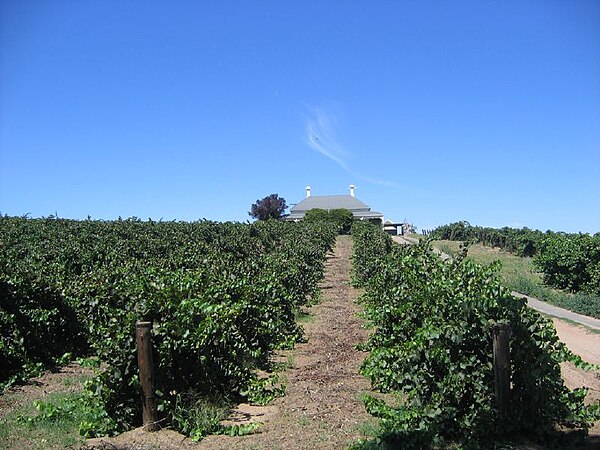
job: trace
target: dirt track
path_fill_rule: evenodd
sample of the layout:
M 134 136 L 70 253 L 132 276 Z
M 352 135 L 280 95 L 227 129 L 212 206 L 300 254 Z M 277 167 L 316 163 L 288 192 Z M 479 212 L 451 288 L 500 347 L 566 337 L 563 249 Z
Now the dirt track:
M 581 325 L 577 325 L 554 317 L 553 322 L 555 326 L 559 337 L 567 346 L 572 352 L 580 356 L 586 361 L 595 364 L 600 364 L 600 334 L 592 332 Z M 561 363 L 561 371 L 566 385 L 571 389 L 582 387 L 587 387 L 589 391 L 585 401 L 588 403 L 600 401 L 600 371 L 592 372 L 579 369 L 570 363 Z M 600 441 L 600 422 L 597 422 L 589 431 L 590 436 L 594 437 Z
M 600 364 L 600 333 L 590 331 L 584 326 L 571 323 L 557 318 L 553 318 L 553 323 L 562 342 L 564 342 L 571 351 L 580 356 L 586 361 L 595 364 Z

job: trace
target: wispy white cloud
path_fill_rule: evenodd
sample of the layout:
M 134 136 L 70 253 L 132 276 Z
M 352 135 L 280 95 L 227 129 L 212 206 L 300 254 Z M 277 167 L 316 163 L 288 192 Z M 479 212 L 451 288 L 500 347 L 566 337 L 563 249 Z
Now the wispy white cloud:
M 333 125 L 335 125 L 334 118 L 321 109 L 315 108 L 307 119 L 306 128 L 306 143 L 314 150 L 335 162 L 345 170 L 349 170 L 345 160 L 348 155 L 338 143 L 335 138 Z
M 340 167 L 353 176 L 366 182 L 388 187 L 395 187 L 394 183 L 371 177 L 362 175 L 351 169 L 346 160 L 352 155 L 338 142 L 335 133 L 335 129 L 336 123 L 335 116 L 328 114 L 323 108 L 312 108 L 310 113 L 307 117 L 305 130 L 306 134 L 305 139 L 307 144 L 310 148 L 337 163 Z

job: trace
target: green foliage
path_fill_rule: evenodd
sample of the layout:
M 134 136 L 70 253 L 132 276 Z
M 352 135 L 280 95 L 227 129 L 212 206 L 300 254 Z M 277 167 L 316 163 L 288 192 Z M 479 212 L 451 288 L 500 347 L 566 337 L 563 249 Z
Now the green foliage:
M 254 422 L 252 423 L 221 426 L 218 434 L 221 434 L 229 436 L 243 436 L 255 433 L 263 424 L 258 422 Z
M 226 398 L 212 396 L 204 397 L 200 397 L 197 393 L 192 391 L 182 395 L 178 394 L 173 413 L 173 422 L 181 432 L 191 437 L 195 441 L 199 441 L 204 437 L 210 434 L 223 434 L 231 436 L 241 436 L 254 433 L 261 425 L 260 423 L 254 423 L 230 425 L 222 425 L 221 422 L 227 419 L 232 405 Z
M 201 440 L 204 436 L 217 432 L 220 428 L 220 422 L 226 419 L 231 405 L 225 398 L 212 396 L 202 397 L 192 391 L 184 394 L 178 394 L 173 412 L 173 424 L 183 433 L 191 437 L 196 441 Z
M 531 258 L 512 255 L 507 252 L 495 250 L 480 244 L 468 246 L 468 258 L 472 259 L 479 264 L 489 264 L 494 261 L 498 261 L 501 265 L 499 273 L 505 284 L 511 291 L 515 291 L 572 311 L 591 317 L 600 318 L 600 295 L 589 294 L 581 292 L 573 293 L 553 288 L 543 284 L 542 275 L 536 269 Z M 451 255 L 455 255 L 463 244 L 459 241 L 433 241 L 433 246 Z
M 330 216 L 328 210 L 318 208 L 314 208 L 306 212 L 304 216 L 303 221 L 307 223 L 316 222 L 325 222 L 330 220 Z
M 506 287 L 515 291 L 572 311 L 591 317 L 600 318 L 600 295 L 589 294 L 581 292 L 577 293 L 572 293 L 550 287 L 543 284 L 542 275 L 535 269 L 532 258 L 515 256 L 503 251 L 499 252 L 480 244 L 468 246 L 468 258 L 472 259 L 479 264 L 489 264 L 494 261 L 499 261 L 501 265 L 499 274 L 503 279 Z M 457 254 L 462 243 L 458 241 L 433 241 L 434 247 L 439 249 L 450 255 Z
M 83 358 L 79 358 L 75 361 L 82 367 L 87 368 L 99 368 L 100 366 L 100 360 L 96 357 L 81 357 Z
M 527 228 L 517 229 L 506 227 L 499 229 L 485 227 L 473 226 L 465 221 L 437 227 L 431 235 L 432 239 L 445 240 L 474 241 L 490 246 L 500 248 L 519 256 L 534 256 L 534 263 L 537 268 L 544 273 L 544 281 L 547 285 L 572 292 L 581 292 L 600 296 L 600 232 L 593 236 L 586 234 L 571 234 L 559 232 L 532 230 Z M 598 301 L 587 307 L 596 310 Z
M 472 226 L 466 220 L 437 227 L 429 237 L 439 240 L 466 241 L 475 241 L 493 247 L 497 247 L 521 256 L 532 256 L 538 251 L 540 242 L 546 234 L 552 233 L 548 231 L 544 233 L 538 230 L 532 230 L 525 227 L 521 229 L 506 227 L 499 229 L 488 227 Z
M 159 407 L 167 419 L 173 414 L 178 392 L 194 391 L 199 395 L 238 396 L 256 382 L 256 370 L 265 367 L 273 349 L 290 347 L 303 333 L 295 321 L 296 310 L 317 293 L 324 266 L 324 256 L 334 243 L 336 229 L 326 224 L 289 223 L 272 221 L 249 224 L 202 222 L 189 223 L 141 221 L 133 219 L 110 222 L 0 217 L 0 340 L 0 382 L 20 375 L 23 366 L 52 364 L 55 358 L 70 350 L 76 357 L 92 354 L 103 363 L 103 371 L 87 384 L 85 400 L 94 411 L 102 411 L 82 425 L 82 432 L 88 435 L 109 433 L 139 425 L 140 409 L 134 329 L 137 320 L 153 322 L 153 339 Z
M 510 289 L 566 309 L 591 317 L 600 319 L 600 296 L 583 293 L 570 293 L 553 289 L 536 282 L 526 277 L 517 277 L 506 284 Z
M 27 269 L 27 262 L 34 257 L 29 246 L 24 246 L 13 254 L 9 254 L 12 249 L 6 239 L 7 235 L 3 232 L 0 238 L 0 316 L 0 386 L 5 387 L 26 377 L 38 374 L 44 365 L 52 365 L 56 358 L 67 352 L 80 352 L 84 345 L 81 328 L 74 309 L 65 299 L 51 280 L 46 280 L 43 274 Z M 8 231 L 16 234 L 20 231 L 16 228 Z M 0 218 L 3 226 L 7 221 Z
M 339 226 L 339 234 L 349 234 L 351 229 L 352 224 L 354 220 L 352 212 L 346 209 L 341 208 L 339 209 L 333 209 L 329 211 L 330 219 Z
M 405 400 L 398 406 L 391 406 L 382 400 L 371 398 L 366 401 L 367 411 L 380 418 L 381 435 L 387 442 L 401 444 L 407 448 L 427 448 L 446 445 L 450 442 L 476 448 L 488 440 L 520 432 L 549 436 L 555 425 L 587 428 L 599 417 L 595 410 L 584 405 L 585 390 L 568 391 L 561 378 L 559 362 L 572 356 L 559 340 L 551 323 L 527 307 L 524 300 L 512 297 L 496 274 L 496 264 L 485 267 L 465 258 L 466 252 L 445 263 L 432 252 L 428 242 L 413 246 L 382 246 L 385 241 L 377 227 L 355 224 L 353 234 L 355 241 L 354 280 L 366 290 L 362 298 L 367 316 L 376 326 L 364 348 L 370 352 L 361 369 L 377 390 L 400 393 Z M 491 327 L 494 323 L 508 323 L 511 331 L 510 343 L 512 398 L 510 416 L 501 421 L 497 415 L 495 403 Z
M 312 209 L 306 212 L 303 221 L 311 223 L 318 222 L 324 222 L 333 223 L 338 229 L 338 234 L 349 234 L 354 220 L 352 212 L 344 208 L 327 210 L 316 208 L 317 209 Z
M 279 374 L 273 374 L 268 377 L 260 379 L 256 379 L 248 385 L 247 389 L 240 393 L 247 399 L 250 404 L 261 405 L 266 405 L 272 402 L 276 398 L 281 397 L 285 395 L 286 384 L 280 378 Z
M 370 279 L 379 274 L 381 267 L 381 262 L 392 250 L 393 246 L 393 242 L 390 236 L 379 231 L 375 225 L 363 222 L 356 222 L 352 228 L 352 235 L 354 243 L 354 252 L 352 256 L 352 271 L 351 276 L 354 287 L 362 287 L 367 284 Z
M 84 394 L 76 393 L 54 392 L 45 397 L 43 401 L 25 402 L 4 414 L 0 423 L 0 448 L 79 448 L 83 442 L 79 430 L 80 425 L 91 420 L 96 420 L 95 416 L 100 412 L 90 408 L 83 398 Z M 73 383 L 77 383 L 77 380 L 69 379 Z M 12 394 L 19 398 L 21 394 Z
M 600 295 L 600 233 L 593 236 L 585 234 L 553 234 L 542 239 L 539 246 L 539 250 L 534 259 L 534 263 L 544 274 L 544 282 L 556 288 L 577 292 L 581 291 L 593 294 Z

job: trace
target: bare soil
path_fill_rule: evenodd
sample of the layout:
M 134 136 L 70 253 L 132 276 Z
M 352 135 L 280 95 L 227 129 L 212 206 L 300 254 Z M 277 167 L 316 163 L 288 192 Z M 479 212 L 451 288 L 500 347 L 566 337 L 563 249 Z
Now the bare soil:
M 580 356 L 586 361 L 590 363 L 600 365 L 600 333 L 595 333 L 590 331 L 585 326 L 576 324 L 557 318 L 553 318 L 553 322 L 557 331 L 560 340 L 565 343 L 572 352 Z
M 591 332 L 583 326 L 577 325 L 554 317 L 553 322 L 555 326 L 559 337 L 567 346 L 572 352 L 578 355 L 584 360 L 590 363 L 600 365 L 600 334 Z M 587 387 L 589 391 L 586 397 L 586 403 L 593 403 L 600 402 L 600 371 L 587 371 L 577 368 L 572 364 L 567 362 L 561 364 L 561 371 L 566 385 L 571 389 L 582 387 Z M 600 444 L 600 422 L 597 422 L 589 431 L 589 436 Z
M 76 363 L 72 363 L 55 371 L 48 371 L 39 377 L 31 378 L 25 385 L 15 386 L 11 387 L 7 393 L 0 396 L 0 420 L 9 412 L 33 401 L 42 399 L 50 394 L 57 392 L 61 392 L 65 393 L 81 391 L 84 383 L 77 381 L 78 378 L 82 379 L 93 376 L 93 369 L 82 367 Z M 66 383 L 67 379 L 76 381 Z

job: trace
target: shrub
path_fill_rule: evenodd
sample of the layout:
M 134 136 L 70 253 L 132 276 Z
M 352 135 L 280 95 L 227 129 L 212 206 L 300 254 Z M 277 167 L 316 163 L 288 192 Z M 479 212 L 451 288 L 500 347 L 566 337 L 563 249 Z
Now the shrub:
M 333 223 L 337 228 L 339 234 L 349 234 L 354 220 L 352 212 L 346 209 L 341 208 L 339 209 L 326 210 L 317 208 L 307 211 L 303 220 L 309 223 L 320 222 Z
M 574 235 L 556 234 L 547 237 L 541 241 L 540 249 L 533 261 L 537 268 L 544 273 L 544 282 L 554 287 L 575 292 L 580 291 L 600 295 L 600 233 L 593 236 L 582 234 Z

